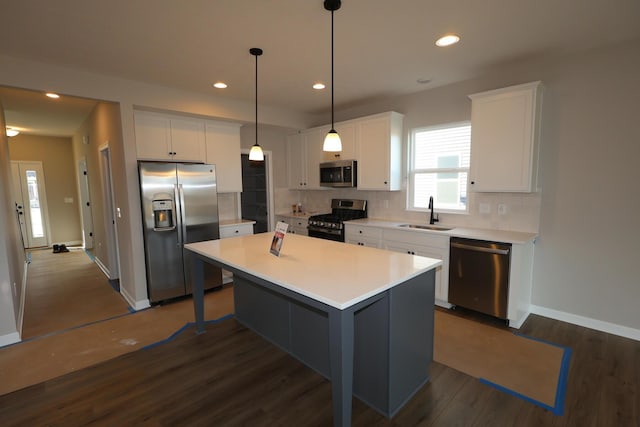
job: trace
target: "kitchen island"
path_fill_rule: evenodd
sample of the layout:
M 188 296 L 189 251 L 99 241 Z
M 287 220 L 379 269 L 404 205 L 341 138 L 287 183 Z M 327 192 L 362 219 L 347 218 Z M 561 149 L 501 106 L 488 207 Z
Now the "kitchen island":
M 433 354 L 434 269 L 441 264 L 440 260 L 296 235 L 286 235 L 279 258 L 269 252 L 273 235 L 269 232 L 255 235 L 187 244 L 184 248 L 195 253 L 193 268 L 194 282 L 194 309 L 198 334 L 204 331 L 202 272 L 204 262 L 211 263 L 233 272 L 235 316 L 237 320 L 329 379 L 332 385 L 334 425 L 350 425 L 353 394 L 388 417 L 392 417 L 428 379 L 428 370 Z

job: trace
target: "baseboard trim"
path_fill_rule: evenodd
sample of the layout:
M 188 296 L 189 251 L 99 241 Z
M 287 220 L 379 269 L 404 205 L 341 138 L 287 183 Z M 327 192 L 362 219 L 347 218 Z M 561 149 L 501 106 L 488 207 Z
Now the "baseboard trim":
M 121 292 L 121 294 L 125 299 L 131 308 L 136 311 L 142 310 L 151 307 L 150 303 L 148 299 L 145 299 L 141 301 L 136 301 L 132 296 L 127 293 L 126 289 L 125 289 L 121 286 L 120 294 Z
M 623 337 L 632 339 L 640 342 L 640 330 L 616 324 L 595 319 L 543 307 L 534 305 L 531 305 L 531 313 L 577 325 Z
M 20 334 L 17 332 L 12 332 L 12 333 L 4 335 L 0 335 L 0 347 L 2 347 L 10 345 L 15 344 L 21 341 Z
M 109 270 L 101 261 L 98 257 L 94 257 L 93 259 L 96 264 L 106 276 L 107 278 L 111 279 L 110 271 Z
M 29 259 L 25 258 L 22 281 L 21 286 L 21 292 L 19 312 L 17 329 L 21 336 L 23 326 L 24 316 L 26 297 L 26 289 L 28 270 L 29 263 Z

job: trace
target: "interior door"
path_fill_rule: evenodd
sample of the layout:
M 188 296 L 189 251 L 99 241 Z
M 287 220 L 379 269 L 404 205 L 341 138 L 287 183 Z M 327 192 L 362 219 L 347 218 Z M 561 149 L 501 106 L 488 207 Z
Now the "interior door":
M 14 194 L 16 206 L 18 210 L 19 217 L 25 217 L 20 221 L 23 232 L 23 239 L 25 244 L 25 248 L 31 248 L 49 246 L 48 231 L 48 219 L 45 186 L 44 175 L 41 162 L 12 161 L 12 169 L 14 185 Z

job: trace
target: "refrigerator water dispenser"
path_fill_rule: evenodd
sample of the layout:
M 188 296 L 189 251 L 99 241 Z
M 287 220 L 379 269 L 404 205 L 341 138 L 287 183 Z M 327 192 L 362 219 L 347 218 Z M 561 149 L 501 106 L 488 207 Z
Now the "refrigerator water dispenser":
M 173 201 L 170 199 L 161 199 L 152 201 L 152 206 L 154 221 L 154 231 L 171 230 L 175 228 L 173 211 L 174 211 L 173 205 Z

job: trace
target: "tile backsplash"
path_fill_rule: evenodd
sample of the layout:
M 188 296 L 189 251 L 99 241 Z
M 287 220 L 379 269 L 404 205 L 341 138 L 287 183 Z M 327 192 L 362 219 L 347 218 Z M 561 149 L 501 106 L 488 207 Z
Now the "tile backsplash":
M 469 212 L 465 214 L 440 213 L 436 210 L 439 215 L 441 225 L 527 232 L 537 232 L 539 228 L 541 193 L 469 193 Z M 404 191 L 391 192 L 369 191 L 360 191 L 352 189 L 328 190 L 308 190 L 300 191 L 284 189 L 280 189 L 275 192 L 276 213 L 290 212 L 292 203 L 301 203 L 304 211 L 312 214 L 330 212 L 331 198 L 346 198 L 363 199 L 368 201 L 368 217 L 373 218 L 421 223 L 428 223 L 428 212 L 406 211 L 406 195 Z

